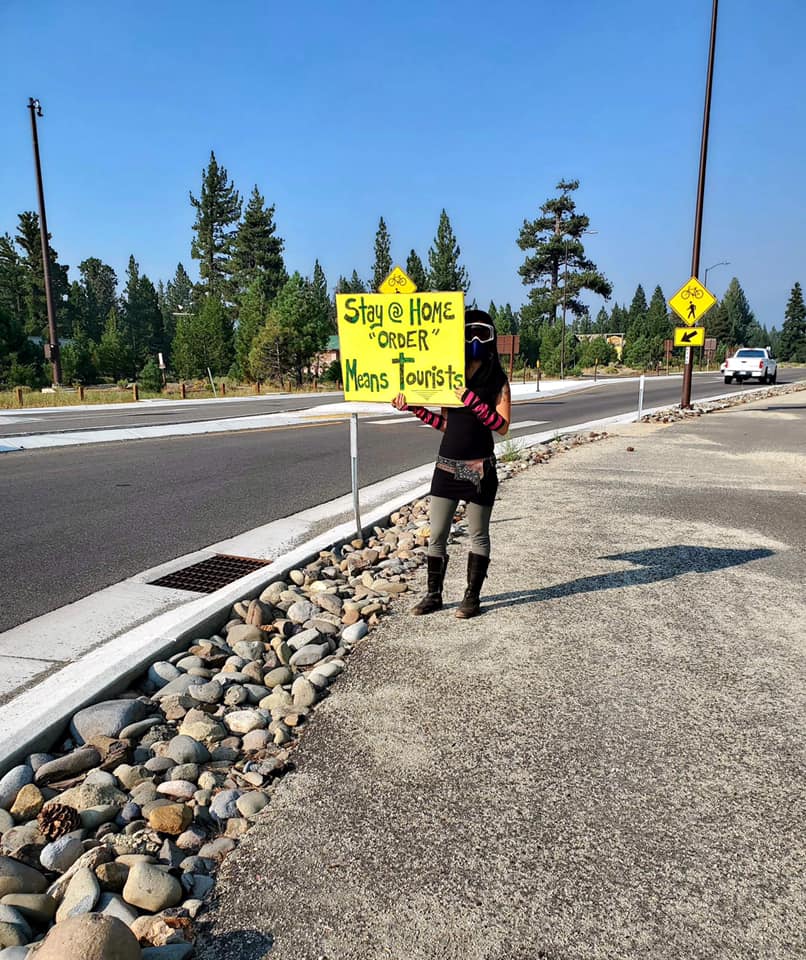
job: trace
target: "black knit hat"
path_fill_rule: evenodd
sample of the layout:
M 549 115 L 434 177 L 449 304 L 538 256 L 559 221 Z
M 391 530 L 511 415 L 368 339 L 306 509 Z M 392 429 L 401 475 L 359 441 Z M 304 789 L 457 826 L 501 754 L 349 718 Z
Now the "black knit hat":
M 491 316 L 485 311 L 473 308 L 465 310 L 465 324 L 483 323 L 494 326 Z

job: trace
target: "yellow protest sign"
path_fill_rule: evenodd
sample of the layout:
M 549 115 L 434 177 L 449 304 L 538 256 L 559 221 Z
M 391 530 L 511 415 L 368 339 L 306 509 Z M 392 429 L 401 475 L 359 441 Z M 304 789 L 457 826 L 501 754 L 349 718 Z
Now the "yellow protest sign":
M 379 286 L 379 292 L 383 294 L 407 294 L 417 292 L 417 286 L 405 271 L 400 266 L 396 265 L 385 279 Z
M 453 388 L 464 385 L 464 298 L 461 292 L 437 292 L 414 294 L 338 294 L 336 300 L 340 351 L 345 400 L 351 401 L 389 402 L 401 391 L 409 403 L 448 406 L 460 405 Z

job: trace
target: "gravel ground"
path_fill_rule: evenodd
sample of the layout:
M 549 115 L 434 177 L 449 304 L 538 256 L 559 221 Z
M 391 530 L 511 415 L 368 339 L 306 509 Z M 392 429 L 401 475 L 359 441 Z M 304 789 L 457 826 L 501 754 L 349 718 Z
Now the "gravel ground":
M 355 650 L 347 673 L 320 707 L 296 754 L 297 772 L 283 780 L 263 817 L 221 869 L 217 899 L 197 949 L 200 960 L 536 960 L 806 958 L 804 914 L 804 703 L 806 602 L 802 590 L 806 533 L 805 407 L 796 394 L 669 426 L 638 424 L 603 442 L 578 448 L 505 483 L 494 516 L 494 555 L 483 617 L 463 623 L 448 610 L 424 619 L 407 615 L 408 598 Z M 457 602 L 463 585 L 464 543 L 453 546 L 446 596 Z

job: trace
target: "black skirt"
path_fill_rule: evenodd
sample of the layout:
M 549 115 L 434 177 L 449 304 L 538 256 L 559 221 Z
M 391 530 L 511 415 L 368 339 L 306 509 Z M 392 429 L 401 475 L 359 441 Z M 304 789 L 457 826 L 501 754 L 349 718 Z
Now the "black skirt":
M 496 497 L 498 486 L 498 479 L 495 465 L 485 465 L 484 472 L 479 491 L 471 481 L 457 479 L 454 474 L 436 466 L 432 478 L 430 495 L 452 500 L 459 500 L 484 506 L 493 506 Z

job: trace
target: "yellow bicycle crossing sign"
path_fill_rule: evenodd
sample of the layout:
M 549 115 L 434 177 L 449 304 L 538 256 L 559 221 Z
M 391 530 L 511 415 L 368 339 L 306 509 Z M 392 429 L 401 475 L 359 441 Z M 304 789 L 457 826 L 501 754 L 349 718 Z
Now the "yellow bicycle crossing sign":
M 686 283 L 669 301 L 669 305 L 687 326 L 695 326 L 702 318 L 716 303 L 716 297 L 701 284 L 697 278 L 692 277 Z
M 405 272 L 400 266 L 395 266 L 380 286 L 378 292 L 384 294 L 411 294 L 416 292 L 417 288 L 414 282 Z

